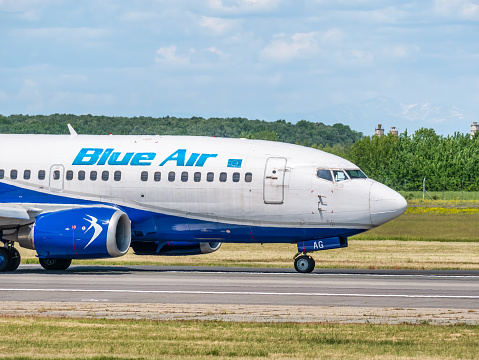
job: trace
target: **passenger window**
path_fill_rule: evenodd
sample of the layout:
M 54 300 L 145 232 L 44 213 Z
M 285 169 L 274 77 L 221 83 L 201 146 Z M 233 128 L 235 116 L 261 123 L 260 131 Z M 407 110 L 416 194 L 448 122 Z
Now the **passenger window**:
M 347 177 L 345 173 L 341 170 L 333 170 L 334 180 L 337 182 L 339 182 L 347 180 Z
M 188 180 L 188 172 L 182 172 L 181 177 L 181 181 L 183 182 L 187 182 Z
M 144 182 L 148 180 L 148 173 L 147 171 L 143 171 L 142 173 L 141 171 L 141 181 L 145 181 Z
M 173 171 L 169 172 L 168 177 L 168 181 L 173 182 L 175 181 L 175 173 L 176 172 Z
M 78 173 L 78 180 L 82 181 L 85 180 L 85 171 L 80 170 Z
M 195 172 L 194 175 L 194 182 L 200 182 L 201 180 L 201 173 L 199 172 Z
M 10 178 L 13 179 L 17 179 L 17 174 L 18 174 L 17 170 L 11 170 L 10 173 Z
M 0 179 L 4 179 L 4 175 L 5 173 L 4 169 L 0 169 Z
M 121 179 L 121 171 L 115 171 L 114 174 L 114 180 L 116 181 L 120 181 Z
M 159 182 L 161 179 L 161 172 L 155 172 L 154 175 L 154 180 L 155 182 Z
M 225 172 L 221 172 L 220 175 L 219 179 L 221 183 L 222 182 L 226 182 L 227 180 L 227 173 Z
M 97 171 L 91 171 L 90 174 L 90 180 L 95 181 L 97 178 Z
M 213 182 L 214 180 L 214 173 L 212 172 L 208 172 L 207 175 L 207 182 Z
M 23 176 L 25 180 L 29 180 L 31 176 L 31 171 L 29 170 L 24 170 L 24 174 Z
M 232 178 L 233 182 L 239 182 L 240 178 L 240 173 L 236 172 L 232 174 L 234 175 L 233 176 Z
M 55 170 L 53 174 L 53 179 L 55 180 L 59 180 L 60 178 L 60 172 L 59 170 Z
M 70 180 L 69 181 L 73 179 L 73 171 L 69 170 L 66 173 L 66 180 Z
M 104 181 L 108 181 L 109 179 L 109 171 L 103 171 L 102 174 L 102 180 Z
M 38 175 L 38 179 L 40 180 L 44 180 L 45 178 L 45 170 L 39 170 Z
M 333 178 L 329 169 L 318 169 L 317 172 L 317 177 L 321 179 L 333 182 Z
M 252 174 L 253 173 L 249 172 L 245 174 L 245 182 L 251 182 L 252 180 Z

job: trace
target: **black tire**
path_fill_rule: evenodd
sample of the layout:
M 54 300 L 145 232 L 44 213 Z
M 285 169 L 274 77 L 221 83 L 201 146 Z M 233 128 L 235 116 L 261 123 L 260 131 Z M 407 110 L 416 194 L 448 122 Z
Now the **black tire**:
M 0 272 L 3 272 L 8 271 L 9 268 L 11 263 L 12 263 L 12 256 L 9 250 L 4 247 L 0 247 Z
M 40 264 L 44 269 L 49 270 L 66 270 L 71 264 L 72 259 L 67 259 L 47 258 L 40 258 L 39 260 Z
M 19 266 L 21 262 L 21 258 L 20 254 L 16 248 L 11 247 L 9 250 L 11 255 L 11 262 L 10 262 L 8 270 L 5 271 L 16 271 Z
M 310 273 L 314 270 L 315 266 L 315 262 L 313 258 L 307 255 L 301 255 L 296 258 L 294 262 L 294 266 L 296 271 L 300 273 Z

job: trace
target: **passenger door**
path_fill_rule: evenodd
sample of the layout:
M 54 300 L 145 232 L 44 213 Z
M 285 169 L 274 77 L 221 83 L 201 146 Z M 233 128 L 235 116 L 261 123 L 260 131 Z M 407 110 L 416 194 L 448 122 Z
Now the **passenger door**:
M 282 204 L 284 201 L 284 190 L 285 174 L 287 159 L 280 157 L 269 157 L 266 162 L 264 178 L 264 204 Z

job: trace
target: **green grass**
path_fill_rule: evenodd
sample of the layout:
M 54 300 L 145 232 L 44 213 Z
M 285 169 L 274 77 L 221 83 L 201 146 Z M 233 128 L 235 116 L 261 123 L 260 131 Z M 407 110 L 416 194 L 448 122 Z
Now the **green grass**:
M 479 192 L 475 191 L 428 191 L 429 195 L 425 193 L 424 199 L 443 200 L 479 200 Z M 423 191 L 400 191 L 398 192 L 408 200 L 416 200 L 423 199 Z
M 479 242 L 479 213 L 439 213 L 432 211 L 423 213 L 406 213 L 392 221 L 362 234 L 353 237 L 353 239 L 372 240 L 379 240 L 383 239 L 394 240 L 437 241 L 444 241 Z
M 479 327 L 462 325 L 447 326 L 417 325 L 400 325 L 285 323 L 249 323 L 202 321 L 99 320 L 95 319 L 66 319 L 23 317 L 2 317 L 0 321 L 0 358 L 19 359 L 237 359 L 380 359 L 476 359 L 479 346 Z

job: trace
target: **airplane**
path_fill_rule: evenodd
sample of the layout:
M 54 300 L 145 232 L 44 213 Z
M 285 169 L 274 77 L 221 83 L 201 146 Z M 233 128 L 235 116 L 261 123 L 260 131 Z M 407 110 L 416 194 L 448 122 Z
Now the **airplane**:
M 69 124 L 70 135 L 34 135 L 0 134 L 0 238 L 4 245 L 0 250 L 0 272 L 17 270 L 21 260 L 15 245 L 36 251 L 41 266 L 47 270 L 66 270 L 74 259 L 92 259 L 124 256 L 131 248 L 138 255 L 177 256 L 207 254 L 218 250 L 222 243 L 282 243 L 297 244 L 298 251 L 294 258 L 294 268 L 301 273 L 311 273 L 316 266 L 311 252 L 347 247 L 349 237 L 383 224 L 403 214 L 407 206 L 405 199 L 397 192 L 367 176 L 353 163 L 338 156 L 308 147 L 272 141 L 191 136 L 78 135 Z

